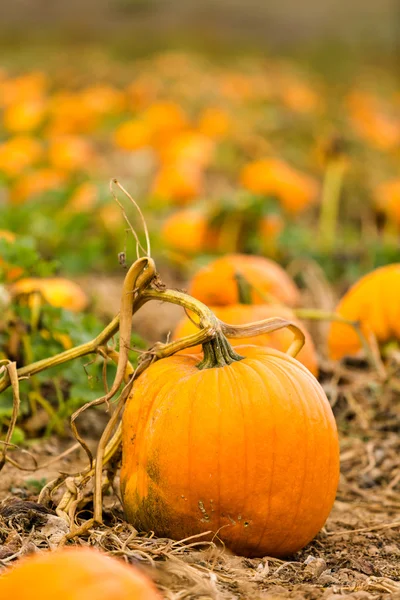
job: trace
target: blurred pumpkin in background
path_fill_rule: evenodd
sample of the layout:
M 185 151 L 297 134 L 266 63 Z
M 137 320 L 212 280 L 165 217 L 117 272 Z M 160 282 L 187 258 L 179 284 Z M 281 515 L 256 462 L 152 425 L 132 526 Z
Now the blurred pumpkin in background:
M 251 287 L 251 302 L 255 304 L 265 304 L 268 298 L 276 303 L 280 302 L 289 306 L 296 306 L 300 300 L 300 293 L 293 281 L 281 266 L 272 260 L 259 256 L 239 254 L 228 254 L 208 264 L 196 273 L 189 284 L 189 293 L 208 306 L 221 306 L 239 303 L 240 291 L 237 279 L 240 275 Z
M 110 85 L 98 84 L 84 88 L 81 92 L 81 101 L 94 116 L 102 117 L 120 113 L 126 107 L 126 100 L 124 92 Z
M 43 149 L 41 143 L 36 139 L 27 135 L 19 135 L 11 138 L 0 144 L 0 171 L 10 177 L 16 176 L 22 173 L 26 168 L 31 166 L 38 162 L 43 157 Z
M 163 243 L 169 247 L 186 253 L 193 254 L 204 252 L 206 250 L 209 236 L 209 229 L 207 217 L 200 209 L 181 209 L 172 214 L 164 221 L 161 231 Z
M 363 333 L 367 339 L 372 332 L 380 344 L 400 339 L 400 264 L 392 264 L 377 269 L 366 275 L 353 285 L 340 301 L 336 309 L 336 313 L 347 320 L 359 322 Z M 357 354 L 362 348 L 360 338 L 352 326 L 338 322 L 331 322 L 328 338 L 328 348 L 331 359 L 338 359 Z
M 183 205 L 188 203 L 194 198 L 199 196 L 203 188 L 203 173 L 202 169 L 192 163 L 182 162 L 178 162 L 161 166 L 156 175 L 152 186 L 151 193 L 158 198 L 174 204 Z
M 18 266 L 13 266 L 6 263 L 0 255 L 0 269 L 4 274 L 4 278 L 7 283 L 10 283 L 18 279 L 23 273 L 23 269 Z M 0 239 L 3 239 L 10 243 L 14 242 L 16 238 L 16 234 L 10 231 L 6 230 L 0 230 Z
M 268 195 L 276 196 L 280 202 L 284 210 L 291 214 L 296 214 L 302 211 L 311 205 L 316 201 L 318 192 L 318 186 L 315 180 L 311 177 L 293 168 L 282 160 L 274 158 L 262 159 L 251 162 L 244 166 L 240 174 L 240 182 L 243 187 L 254 193 Z
M 44 119 L 46 111 L 46 103 L 41 99 L 34 99 L 32 100 L 25 100 L 11 104 L 4 109 L 3 116 L 3 126 L 8 132 L 14 134 L 31 132 L 35 130 L 40 126 Z
M 188 123 L 187 117 L 182 107 L 177 103 L 169 101 L 160 101 L 152 104 L 142 112 L 142 119 L 147 122 L 152 132 L 152 141 L 155 146 L 160 147 L 173 136 L 187 127 Z
M 17 103 L 27 101 L 35 101 L 43 98 L 47 92 L 48 84 L 48 79 L 46 74 L 40 71 L 32 71 L 19 76 L 3 79 L 0 84 L 0 105 L 5 106 L 10 106 Z
M 186 130 L 171 138 L 159 151 L 159 155 L 162 162 L 167 166 L 170 164 L 186 164 L 201 168 L 209 165 L 213 157 L 214 144 L 212 140 L 201 133 L 191 130 Z
M 79 285 L 72 281 L 61 277 L 47 278 L 37 278 L 33 277 L 21 279 L 11 286 L 11 291 L 14 296 L 18 296 L 24 294 L 28 295 L 37 292 L 41 293 L 45 301 L 54 306 L 77 312 L 83 311 L 88 305 L 88 299 L 85 293 Z
M 376 206 L 378 210 L 385 214 L 389 220 L 399 227 L 400 225 L 400 178 L 398 179 L 393 179 L 380 183 L 376 188 L 374 192 Z
M 357 134 L 369 143 L 378 148 L 384 150 L 391 150 L 396 148 L 400 142 L 400 119 L 387 113 L 383 105 L 379 99 L 371 94 L 358 90 L 350 93 L 347 98 L 347 106 L 352 124 Z
M 120 124 L 116 129 L 114 135 L 114 143 L 119 148 L 126 151 L 134 151 L 151 145 L 152 139 L 152 130 L 147 122 L 139 119 L 131 119 Z
M 61 187 L 66 182 L 66 178 L 64 174 L 54 169 L 48 168 L 42 168 L 23 174 L 14 184 L 10 192 L 11 201 L 15 204 L 19 204 L 31 199 L 40 194 L 51 190 L 55 190 Z
M 209 106 L 204 108 L 200 114 L 198 120 L 198 131 L 211 139 L 220 139 L 226 137 L 230 130 L 231 130 L 232 124 L 231 118 L 227 111 L 218 107 Z
M 49 101 L 49 121 L 46 130 L 48 136 L 52 137 L 57 136 L 86 134 L 93 131 L 98 123 L 97 116 L 83 103 L 79 92 L 65 91 L 59 91 L 52 95 Z
M 91 143 L 88 139 L 81 137 L 69 135 L 51 137 L 49 141 L 48 158 L 49 162 L 53 167 L 62 171 L 69 172 L 83 170 L 91 166 L 95 157 L 94 149 Z
M 97 201 L 98 195 L 98 190 L 96 185 L 90 181 L 87 181 L 82 183 L 75 189 L 70 198 L 66 207 L 66 210 L 75 213 L 83 212 L 81 213 L 90 212 L 95 206 Z
M 311 113 L 321 108 L 322 99 L 312 86 L 305 82 L 291 77 L 283 77 L 278 83 L 279 96 L 285 106 L 294 112 L 303 113 Z

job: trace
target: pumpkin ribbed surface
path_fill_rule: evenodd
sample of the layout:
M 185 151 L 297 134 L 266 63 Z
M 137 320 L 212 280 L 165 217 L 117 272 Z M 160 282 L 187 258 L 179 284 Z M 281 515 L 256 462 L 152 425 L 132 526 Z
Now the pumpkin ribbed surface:
M 367 337 L 372 331 L 380 344 L 395 339 L 400 340 L 400 297 L 398 291 L 400 287 L 400 264 L 392 264 L 375 270 L 363 277 L 355 284 L 349 290 L 342 299 L 336 309 L 336 313 L 348 320 L 360 322 L 362 331 Z M 328 341 L 329 354 L 332 359 L 339 359 L 347 355 L 353 355 L 361 351 L 361 344 L 358 334 L 352 326 L 338 322 L 332 322 L 329 330 Z
M 0 599 L 15 600 L 162 600 L 152 582 L 133 567 L 127 565 L 115 559 L 89 548 L 71 548 L 52 552 L 48 551 L 29 556 L 20 562 L 0 576 Z
M 317 380 L 296 360 L 276 350 L 250 346 L 239 346 L 234 349 L 244 358 L 227 366 L 198 370 L 200 355 L 175 355 L 153 364 L 138 378 L 126 406 L 123 421 L 123 461 L 121 473 L 121 488 L 126 517 L 138 529 L 178 539 L 206 531 L 214 532 L 233 552 L 249 556 L 286 556 L 307 544 L 322 527 L 332 507 L 337 487 L 339 471 L 338 443 L 336 425 L 327 399 Z
M 296 318 L 290 308 L 280 305 L 249 305 L 240 304 L 223 307 L 211 307 L 212 312 L 221 320 L 232 325 L 241 325 L 274 317 L 281 317 L 291 321 L 298 325 L 305 335 L 305 344 L 296 358 L 309 369 L 313 375 L 318 375 L 318 361 L 315 347 L 311 336 L 305 328 Z M 233 347 L 240 345 L 256 345 L 275 348 L 284 352 L 288 349 L 293 338 L 293 334 L 287 329 L 280 329 L 273 332 L 242 338 L 227 338 Z M 185 317 L 176 327 L 172 339 L 175 340 L 194 333 L 199 330 L 189 318 Z M 201 352 L 200 345 L 181 350 L 180 354 L 192 354 Z
M 264 257 L 238 254 L 229 254 L 212 262 L 200 270 L 193 278 L 189 286 L 189 294 L 209 306 L 220 306 L 239 303 L 239 290 L 236 275 L 241 275 L 249 284 L 275 300 L 293 307 L 299 303 L 300 295 L 295 283 L 278 263 Z M 253 289 L 251 293 L 251 303 L 262 304 L 266 302 L 266 298 Z

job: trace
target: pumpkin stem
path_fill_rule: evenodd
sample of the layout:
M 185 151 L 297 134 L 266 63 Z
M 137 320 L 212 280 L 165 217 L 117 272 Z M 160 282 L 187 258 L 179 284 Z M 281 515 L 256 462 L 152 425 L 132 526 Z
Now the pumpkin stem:
M 200 370 L 222 367 L 229 365 L 244 358 L 235 352 L 224 335 L 221 333 L 217 333 L 217 335 L 210 341 L 203 343 L 202 347 L 203 349 L 203 360 L 196 366 Z
M 192 311 L 200 317 L 200 330 L 197 334 L 193 334 L 175 342 L 168 344 L 169 347 L 174 347 L 176 351 L 201 343 L 203 348 L 204 358 L 197 366 L 200 369 L 213 368 L 226 366 L 243 358 L 234 351 L 223 333 L 222 329 L 223 325 L 206 305 L 194 298 L 180 291 L 168 289 L 157 290 L 150 287 L 143 292 L 143 299 L 155 299 L 179 305 L 188 310 Z
M 234 276 L 237 283 L 238 293 L 238 300 L 240 304 L 251 305 L 252 303 L 251 291 L 252 287 L 251 285 L 243 275 L 241 272 L 237 271 Z

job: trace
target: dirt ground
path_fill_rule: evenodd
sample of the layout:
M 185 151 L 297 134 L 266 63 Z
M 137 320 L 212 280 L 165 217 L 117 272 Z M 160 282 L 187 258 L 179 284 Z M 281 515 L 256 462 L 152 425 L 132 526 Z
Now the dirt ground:
M 320 598 L 335 600 L 345 598 L 361 600 L 380 599 L 400 599 L 400 364 L 394 359 L 386 368 L 386 376 L 382 378 L 371 368 L 359 360 L 343 366 L 323 364 L 320 379 L 329 397 L 337 420 L 341 442 L 341 478 L 335 506 L 325 526 L 313 542 L 300 552 L 284 561 L 271 558 L 250 559 L 234 556 L 199 537 L 190 541 L 190 546 L 137 531 L 125 522 L 117 495 L 112 493 L 105 498 L 106 525 L 91 529 L 88 534 L 69 543 L 90 544 L 138 565 L 155 580 L 166 599 L 256 599 L 275 600 L 288 598 L 313 600 Z M 61 543 L 68 530 L 66 523 L 54 511 L 55 505 L 41 506 L 34 503 L 43 484 L 55 478 L 60 472 L 75 473 L 86 464 L 82 451 L 76 450 L 58 462 L 54 462 L 34 472 L 21 471 L 7 463 L 0 476 L 0 563 L 4 567 L 20 556 L 39 548 L 55 547 Z M 29 448 L 40 466 L 51 461 L 73 444 L 73 440 L 50 439 L 34 442 Z M 156 313 L 150 307 L 136 318 L 136 330 L 151 330 L 153 337 L 165 332 L 166 321 L 178 318 L 179 314 Z M 104 414 L 96 408 L 86 413 L 82 433 L 94 446 L 105 423 Z M 29 467 L 33 460 L 22 449 L 12 452 L 13 458 Z M 91 504 L 79 516 L 82 521 L 90 516 Z M 108 286 L 109 308 L 113 293 Z

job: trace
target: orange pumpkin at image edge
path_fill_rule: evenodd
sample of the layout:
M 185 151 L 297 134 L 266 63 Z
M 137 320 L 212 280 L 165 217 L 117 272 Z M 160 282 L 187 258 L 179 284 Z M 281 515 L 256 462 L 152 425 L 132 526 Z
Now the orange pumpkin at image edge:
M 94 549 L 78 547 L 52 551 L 46 551 L 31 555 L 18 561 L 15 566 L 4 572 L 0 575 L 0 599 L 30 600 L 162 600 L 151 580 L 134 568 L 118 560 L 108 556 Z
M 180 539 L 211 531 L 233 552 L 247 556 L 287 556 L 302 548 L 313 539 L 325 522 L 334 502 L 339 476 L 339 451 L 336 424 L 328 401 L 319 383 L 301 363 L 280 351 L 254 346 L 237 346 L 234 350 L 244 358 L 223 366 L 199 369 L 200 355 L 175 355 L 152 364 L 136 381 L 123 415 L 122 434 L 123 442 L 121 478 L 121 492 L 126 517 L 139 531 L 154 531 L 156 535 Z
M 289 306 L 296 306 L 300 300 L 300 293 L 293 281 L 280 265 L 272 260 L 259 256 L 240 254 L 228 254 L 210 263 L 201 269 L 195 274 L 190 283 L 188 293 L 208 306 L 221 306 L 239 303 L 239 294 L 237 282 L 235 275 L 240 274 L 252 286 L 258 289 L 277 303 L 281 302 Z M 252 289 L 251 298 L 253 304 L 265 304 L 268 300 Z
M 400 340 L 400 262 L 379 268 L 366 275 L 353 285 L 343 297 L 336 308 L 336 313 L 342 317 L 351 321 L 359 321 L 363 332 L 366 337 L 372 332 L 380 344 L 394 340 Z M 357 354 L 361 349 L 361 344 L 358 334 L 352 326 L 338 322 L 331 322 L 328 338 L 328 348 L 330 357 L 335 360 L 340 359 L 347 355 Z
M 296 358 L 316 377 L 318 373 L 318 360 L 316 350 L 311 336 L 304 326 L 299 322 L 290 308 L 280 305 L 257 305 L 236 304 L 224 307 L 210 307 L 217 318 L 232 325 L 242 325 L 274 317 L 280 317 L 293 322 L 305 333 L 305 344 Z M 244 338 L 227 338 L 233 347 L 249 344 L 266 347 L 271 347 L 284 352 L 290 345 L 293 335 L 289 330 L 283 328 L 273 332 Z M 184 317 L 178 324 L 171 339 L 176 340 L 200 331 L 197 327 L 188 317 Z M 201 352 L 201 345 L 190 347 L 180 352 L 180 354 L 196 354 Z

